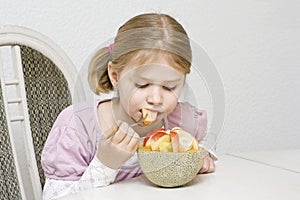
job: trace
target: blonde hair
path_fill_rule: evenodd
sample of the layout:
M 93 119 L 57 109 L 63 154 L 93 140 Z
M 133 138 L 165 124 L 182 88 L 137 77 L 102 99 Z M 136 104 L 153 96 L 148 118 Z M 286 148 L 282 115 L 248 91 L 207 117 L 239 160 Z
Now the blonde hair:
M 150 14 L 143 14 L 133 17 L 120 27 L 114 41 L 114 46 L 112 50 L 107 47 L 98 50 L 93 56 L 89 65 L 88 80 L 91 88 L 97 96 L 101 93 L 107 93 L 114 89 L 108 75 L 108 63 L 111 61 L 113 68 L 119 72 L 121 72 L 127 65 L 130 61 L 134 61 L 135 64 L 140 65 L 153 60 L 163 54 L 174 68 L 186 74 L 190 72 L 191 61 L 192 57 L 190 42 L 187 34 L 183 27 L 173 18 L 165 14 L 148 13 Z

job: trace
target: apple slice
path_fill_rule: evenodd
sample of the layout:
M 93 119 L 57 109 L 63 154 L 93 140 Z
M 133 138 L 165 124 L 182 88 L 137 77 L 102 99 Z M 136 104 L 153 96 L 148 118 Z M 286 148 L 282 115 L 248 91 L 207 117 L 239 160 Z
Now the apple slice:
M 177 133 L 178 132 L 172 131 L 170 131 L 170 136 L 171 140 L 172 150 L 174 152 L 180 152 L 181 149 L 179 141 L 179 137 Z
M 162 152 L 172 152 L 172 147 L 171 142 L 169 142 L 163 141 L 165 142 L 160 142 L 159 145 L 159 151 Z
M 160 128 L 152 131 L 147 134 L 143 141 L 143 146 L 152 151 L 169 152 L 184 152 L 192 150 L 199 150 L 198 141 L 189 133 L 185 131 L 179 127 L 176 127 L 170 130 L 165 130 L 164 128 Z
M 156 120 L 157 116 L 157 112 L 151 111 L 147 109 L 143 108 L 142 109 L 142 116 L 144 120 L 143 122 L 145 125 L 149 125 L 153 123 Z
M 173 131 L 173 128 L 172 131 L 177 132 L 177 133 L 179 137 L 179 143 L 182 148 L 182 151 L 186 151 L 190 150 L 193 146 L 194 138 L 191 134 L 181 129 L 176 127 Z
M 162 132 L 159 132 L 157 133 L 153 135 L 152 135 L 151 139 L 151 143 L 150 143 L 152 151 L 159 151 L 159 144 L 163 142 L 171 142 L 170 135 L 167 134 Z
M 165 132 L 165 129 L 163 128 L 158 128 L 160 129 L 156 129 L 148 133 L 145 137 L 143 142 L 143 146 L 145 147 L 149 147 L 151 142 L 150 141 L 152 140 L 148 140 L 152 137 L 151 136 L 159 132 Z
M 194 136 L 187 132 L 182 129 L 183 128 L 177 127 L 175 127 L 171 130 L 174 131 L 180 131 L 180 133 L 187 136 L 188 135 L 191 137 L 192 141 L 192 148 L 195 150 L 199 150 L 199 146 L 198 142 L 195 138 Z M 189 141 L 188 143 L 190 143 Z
M 199 147 L 198 142 L 193 136 L 193 142 L 192 146 L 194 150 L 199 150 Z

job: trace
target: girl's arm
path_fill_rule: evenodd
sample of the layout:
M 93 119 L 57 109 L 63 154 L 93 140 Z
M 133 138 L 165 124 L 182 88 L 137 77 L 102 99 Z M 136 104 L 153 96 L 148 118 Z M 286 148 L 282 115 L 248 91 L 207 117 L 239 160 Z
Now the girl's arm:
M 119 170 L 112 169 L 106 166 L 99 161 L 96 156 L 95 156 L 88 167 L 85 171 L 80 179 L 75 181 L 58 180 L 49 178 L 46 178 L 46 182 L 44 186 L 43 193 L 43 200 L 49 200 L 58 198 L 70 194 L 89 189 L 104 186 L 111 184 L 114 180 Z

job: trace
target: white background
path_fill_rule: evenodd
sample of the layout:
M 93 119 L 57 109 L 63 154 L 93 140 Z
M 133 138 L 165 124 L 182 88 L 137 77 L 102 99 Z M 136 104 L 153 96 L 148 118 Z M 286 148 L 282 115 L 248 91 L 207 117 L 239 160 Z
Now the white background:
M 259 151 L 266 150 L 300 148 L 300 96 L 299 92 L 300 86 L 300 2 L 296 0 L 226 0 L 222 1 L 210 0 L 163 0 L 112 1 L 90 0 L 50 0 L 46 1 L 6 0 L 0 0 L 0 25 L 19 25 L 35 30 L 48 37 L 61 47 L 80 71 L 93 51 L 101 44 L 114 36 L 119 26 L 133 16 L 146 12 L 159 12 L 169 14 L 177 19 L 185 28 L 189 34 L 190 38 L 204 49 L 215 65 L 222 79 L 225 90 L 226 100 L 226 112 L 225 121 L 217 147 L 217 151 L 225 152 Z M 207 108 L 210 116 L 211 105 L 207 104 Z

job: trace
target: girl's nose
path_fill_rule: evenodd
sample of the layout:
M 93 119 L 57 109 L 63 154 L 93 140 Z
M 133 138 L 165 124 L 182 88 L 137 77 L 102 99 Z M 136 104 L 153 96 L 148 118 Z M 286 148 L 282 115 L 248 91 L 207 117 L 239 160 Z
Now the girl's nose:
M 147 98 L 147 102 L 152 105 L 161 105 L 163 103 L 163 99 L 162 92 L 160 86 L 159 86 L 155 85 L 157 86 L 152 86 L 152 90 L 150 90 L 148 95 Z

